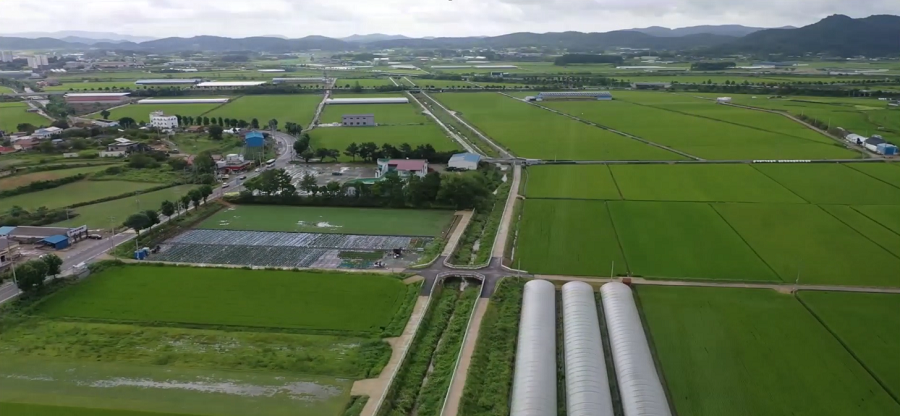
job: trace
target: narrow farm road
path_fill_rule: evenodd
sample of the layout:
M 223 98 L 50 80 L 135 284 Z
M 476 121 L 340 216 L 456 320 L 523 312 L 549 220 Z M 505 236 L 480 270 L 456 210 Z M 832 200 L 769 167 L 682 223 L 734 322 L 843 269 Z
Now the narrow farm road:
M 469 129 L 473 133 L 498 151 L 503 157 L 511 159 L 514 157 L 512 154 L 479 131 L 458 116 L 455 112 L 448 109 L 441 103 L 430 96 L 423 89 L 420 93 L 438 106 L 462 125 Z
M 464 233 L 472 217 L 473 213 L 472 211 L 458 211 L 454 214 L 462 217 L 455 227 L 444 248 L 441 256 L 451 256 L 457 246 L 460 239 Z
M 475 310 L 468 327 L 457 365 L 450 385 L 441 416 L 457 416 L 471 361 L 478 339 L 481 324 L 489 303 L 489 298 L 480 298 L 476 305 Z
M 504 255 L 509 232 L 512 226 L 514 206 L 517 198 L 522 174 L 520 165 L 515 165 L 513 171 L 513 177 L 511 186 L 504 210 L 502 218 L 493 246 L 492 257 L 501 259 Z
M 423 112 L 433 119 L 451 138 L 464 148 L 468 153 L 481 154 L 478 150 L 474 148 L 468 143 L 456 134 L 447 126 L 442 122 L 419 100 L 415 96 L 407 90 L 406 95 L 418 104 L 422 108 Z
M 400 337 L 387 339 L 392 348 L 391 358 L 380 374 L 378 378 L 355 381 L 351 389 L 351 395 L 368 395 L 369 399 L 359 416 L 374 416 L 383 401 L 389 387 L 392 381 L 396 375 L 417 331 L 429 303 L 430 296 L 419 296 L 404 330 Z

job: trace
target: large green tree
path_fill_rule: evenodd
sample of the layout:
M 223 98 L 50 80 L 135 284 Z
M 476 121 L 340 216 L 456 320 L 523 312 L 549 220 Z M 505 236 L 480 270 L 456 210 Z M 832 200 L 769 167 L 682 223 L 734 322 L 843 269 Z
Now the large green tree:
M 61 268 L 63 261 L 60 257 L 55 254 L 46 254 L 39 259 L 45 264 L 47 268 L 46 273 L 49 276 L 55 276 L 61 273 Z
M 124 226 L 132 229 L 139 233 L 143 229 L 149 228 L 152 224 L 150 219 L 145 212 L 139 212 L 128 217 L 123 224 Z
M 161 203 L 161 210 L 162 214 L 168 217 L 172 216 L 175 212 L 176 208 L 174 203 L 172 201 L 166 200 Z

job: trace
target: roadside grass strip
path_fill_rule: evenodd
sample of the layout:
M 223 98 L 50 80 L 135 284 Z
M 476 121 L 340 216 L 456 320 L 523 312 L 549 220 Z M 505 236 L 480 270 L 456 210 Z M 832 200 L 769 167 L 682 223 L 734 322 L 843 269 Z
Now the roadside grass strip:
M 136 411 L 116 409 L 80 408 L 74 407 L 54 406 L 20 403 L 8 403 L 0 402 L 0 413 L 9 416 L 195 416 L 182 413 L 167 413 Z
M 496 93 L 443 93 L 431 95 L 436 99 L 487 135 L 508 148 L 519 157 L 538 158 L 549 160 L 684 160 L 683 156 L 619 135 L 603 130 Z
M 651 339 L 676 412 L 681 415 L 708 416 L 746 416 L 769 415 L 820 416 L 825 415 L 856 416 L 900 414 L 900 406 L 877 382 L 794 297 L 769 290 L 640 286 L 637 291 Z
M 513 268 L 527 270 L 532 273 L 571 275 L 608 276 L 614 265 L 615 275 L 623 275 L 629 272 L 616 235 L 616 231 L 610 218 L 606 203 L 599 201 L 581 201 L 575 200 L 561 201 L 530 199 L 525 201 L 523 219 L 520 230 L 520 242 L 517 247 L 513 261 Z
M 419 236 L 437 236 L 448 226 L 453 217 L 453 211 L 363 208 L 303 207 L 264 205 L 244 205 L 223 210 L 201 223 L 198 228 L 209 229 L 327 233 L 346 234 Z
M 798 280 L 802 284 L 849 285 L 874 286 L 900 286 L 900 259 L 816 206 L 795 204 L 711 204 L 768 265 L 773 268 L 784 281 L 791 282 Z
M 149 266 L 119 266 L 104 271 L 77 285 L 65 289 L 42 304 L 36 313 L 45 317 L 144 323 L 164 322 L 174 325 L 206 325 L 230 327 L 262 327 L 283 328 L 309 333 L 352 335 L 380 334 L 391 322 L 397 309 L 404 301 L 405 286 L 395 277 L 379 275 L 303 272 L 288 271 Z
M 800 291 L 797 296 L 802 302 L 880 382 L 896 400 L 900 400 L 900 362 L 897 358 L 900 353 L 900 308 L 900 295 L 888 294 L 828 292 Z
M 756 169 L 811 203 L 818 204 L 849 204 L 872 205 L 900 205 L 900 189 L 851 168 L 838 164 L 816 164 L 802 165 L 780 164 L 768 164 L 764 165 L 752 165 Z
M 727 202 L 805 203 L 805 201 L 776 182 L 747 165 L 625 165 L 609 166 L 615 180 L 625 200 L 672 201 Z
M 609 202 L 608 206 L 631 271 L 636 276 L 664 278 L 688 278 L 757 281 L 780 281 L 778 277 L 753 251 L 717 212 L 706 203 L 654 202 Z
M 606 165 L 546 165 L 544 166 L 535 166 L 527 168 L 527 180 L 526 191 L 528 198 L 589 199 L 612 200 L 621 199 L 618 187 L 610 172 L 610 168 Z

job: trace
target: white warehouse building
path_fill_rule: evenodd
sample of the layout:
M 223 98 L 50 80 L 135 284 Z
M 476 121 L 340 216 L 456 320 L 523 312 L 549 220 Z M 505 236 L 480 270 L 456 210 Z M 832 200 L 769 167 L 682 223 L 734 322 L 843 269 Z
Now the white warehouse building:
M 405 97 L 373 97 L 371 98 L 330 98 L 325 101 L 327 105 L 354 104 L 409 104 L 409 99 Z
M 536 101 L 555 100 L 590 100 L 590 99 L 602 101 L 612 100 L 613 98 L 610 92 L 606 91 L 566 91 L 562 92 L 541 92 L 536 97 Z
M 155 111 L 150 113 L 150 126 L 162 130 L 171 130 L 177 128 L 179 125 L 177 116 L 167 116 L 161 111 Z

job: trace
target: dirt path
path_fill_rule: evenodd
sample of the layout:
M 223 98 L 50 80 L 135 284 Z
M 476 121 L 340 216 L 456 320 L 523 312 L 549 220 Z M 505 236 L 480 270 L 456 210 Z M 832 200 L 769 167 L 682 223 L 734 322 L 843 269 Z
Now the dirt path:
M 351 395 L 365 395 L 370 397 L 360 416 L 374 416 L 377 409 L 381 402 L 392 379 L 398 370 L 406 351 L 411 343 L 417 328 L 423 317 L 429 298 L 428 296 L 419 296 L 404 331 L 400 337 L 385 339 L 392 347 L 391 358 L 377 379 L 356 380 L 351 389 Z
M 477 302 L 476 307 L 467 331 L 459 360 L 451 382 L 441 416 L 456 416 L 458 412 L 471 361 L 472 356 L 476 347 L 481 323 L 489 303 L 489 298 L 480 298 Z
M 444 256 L 451 256 L 468 225 L 472 217 L 473 213 L 472 211 L 458 211 L 454 214 L 462 217 L 454 229 L 441 255 Z
M 632 278 L 632 283 L 639 285 L 674 286 L 697 287 L 737 288 L 754 289 L 770 289 L 785 293 L 792 293 L 799 290 L 875 293 L 893 293 L 900 294 L 900 288 L 882 287 L 850 286 L 815 285 L 783 283 L 749 283 L 714 281 L 694 281 L 662 280 L 638 278 Z M 619 279 L 585 277 L 581 276 L 535 275 L 534 277 L 540 279 L 562 281 L 583 281 L 589 283 L 603 283 L 615 281 L 619 281 Z
M 513 179 L 498 232 L 495 237 L 493 246 L 492 257 L 502 258 L 504 254 L 509 232 L 511 228 L 515 202 L 517 198 L 521 177 L 521 166 L 514 165 Z

